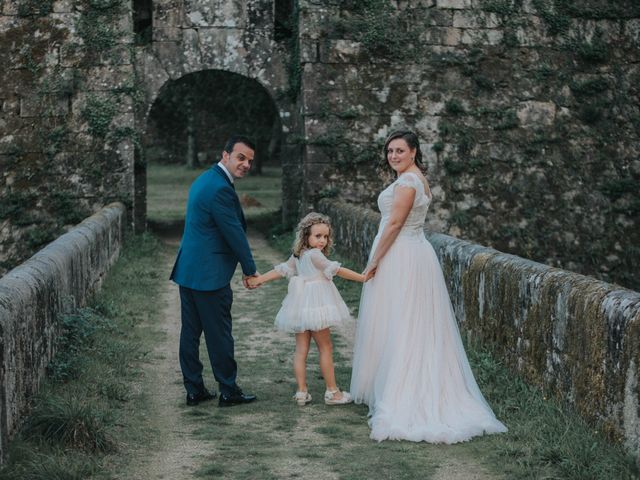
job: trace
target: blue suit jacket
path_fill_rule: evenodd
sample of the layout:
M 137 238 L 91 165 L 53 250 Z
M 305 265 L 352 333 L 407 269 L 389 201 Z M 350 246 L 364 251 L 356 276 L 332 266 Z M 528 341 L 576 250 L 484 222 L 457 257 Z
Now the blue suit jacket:
M 183 237 L 170 278 L 179 285 L 193 289 L 205 291 L 218 289 L 228 285 L 239 262 L 245 275 L 252 275 L 257 271 L 246 236 L 246 224 L 240 204 L 231 182 L 220 166 L 216 165 L 196 178 L 189 192 Z

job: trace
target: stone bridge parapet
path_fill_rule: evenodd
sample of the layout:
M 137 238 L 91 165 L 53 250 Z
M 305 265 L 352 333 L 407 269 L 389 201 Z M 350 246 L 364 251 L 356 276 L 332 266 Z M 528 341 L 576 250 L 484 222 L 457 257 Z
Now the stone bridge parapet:
M 90 295 L 98 289 L 106 273 L 117 258 L 121 248 L 126 221 L 126 209 L 122 203 L 114 203 L 107 206 L 41 250 L 24 263 L 0 278 L 0 462 L 5 455 L 8 441 L 19 425 L 21 416 L 38 387 L 55 352 L 55 339 L 59 332 L 59 315 L 84 305 Z
M 441 263 L 461 331 L 468 341 L 488 346 L 528 382 L 540 386 L 545 392 L 572 403 L 583 416 L 592 422 L 601 424 L 610 437 L 622 441 L 636 458 L 640 458 L 640 434 L 638 372 L 640 361 L 640 293 L 582 275 L 545 265 L 446 235 L 425 230 L 426 237 L 434 247 Z M 320 210 L 333 218 L 337 247 L 364 265 L 380 220 L 379 214 L 368 209 L 324 198 L 320 203 Z

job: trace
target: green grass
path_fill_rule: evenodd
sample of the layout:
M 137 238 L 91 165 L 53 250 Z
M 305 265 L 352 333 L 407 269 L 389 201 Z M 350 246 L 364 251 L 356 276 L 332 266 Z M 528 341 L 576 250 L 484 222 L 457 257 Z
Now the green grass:
M 189 188 L 192 182 L 204 171 L 209 168 L 197 169 L 190 169 L 183 165 L 169 165 L 149 164 L 147 172 L 147 214 L 150 221 L 158 223 L 170 223 L 184 220 Z M 281 204 L 281 167 L 263 167 L 263 175 L 250 175 L 237 181 L 236 190 L 239 196 L 247 195 L 259 202 L 262 206 L 252 206 L 244 207 L 245 216 L 249 218 L 278 210 Z
M 100 291 L 87 308 L 61 318 L 63 327 L 58 353 L 49 368 L 49 374 L 33 403 L 31 411 L 22 428 L 10 445 L 8 462 L 0 471 L 1 479 L 63 480 L 94 478 L 108 475 L 104 461 L 120 455 L 128 443 L 142 442 L 144 435 L 139 426 L 146 413 L 144 393 L 132 386 L 140 381 L 140 368 L 155 334 L 143 323 L 158 312 L 158 295 L 162 284 L 158 279 L 163 266 L 159 260 L 163 247 L 152 235 L 130 237 Z

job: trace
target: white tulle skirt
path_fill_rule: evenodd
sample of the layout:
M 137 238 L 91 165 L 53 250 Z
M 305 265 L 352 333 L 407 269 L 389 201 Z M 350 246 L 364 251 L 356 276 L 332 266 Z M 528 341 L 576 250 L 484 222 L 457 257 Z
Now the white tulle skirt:
M 317 277 L 309 280 L 299 276 L 293 276 L 289 282 L 288 292 L 283 301 L 282 306 L 276 316 L 275 327 L 279 330 L 292 333 L 297 333 L 307 331 L 317 331 L 342 324 L 350 319 L 350 312 L 332 281 L 322 277 Z
M 380 263 L 374 278 L 365 284 L 362 294 L 354 348 L 353 369 L 350 391 L 357 403 L 369 405 L 371 438 L 379 441 L 387 439 L 418 441 L 449 444 L 468 440 L 477 435 L 505 432 L 506 428 L 495 416 L 479 390 L 467 360 L 440 265 L 434 250 L 423 234 L 399 236 Z M 371 251 L 376 248 L 377 238 Z

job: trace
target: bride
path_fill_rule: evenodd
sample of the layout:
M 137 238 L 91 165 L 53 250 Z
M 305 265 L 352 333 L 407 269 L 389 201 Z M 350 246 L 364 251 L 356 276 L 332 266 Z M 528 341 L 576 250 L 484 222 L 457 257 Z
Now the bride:
M 433 248 L 424 236 L 423 226 L 432 195 L 421 169 L 422 155 L 417 135 L 409 130 L 393 132 L 385 142 L 386 163 L 397 175 L 397 179 L 379 194 L 378 204 L 382 217 L 364 275 L 375 275 L 363 288 L 354 351 L 351 391 L 355 401 L 369 405 L 371 438 L 380 441 L 387 439 L 449 443 L 461 442 L 478 435 L 508 431 L 496 418 L 479 389 L 470 368 L 461 340 L 441 268 Z

